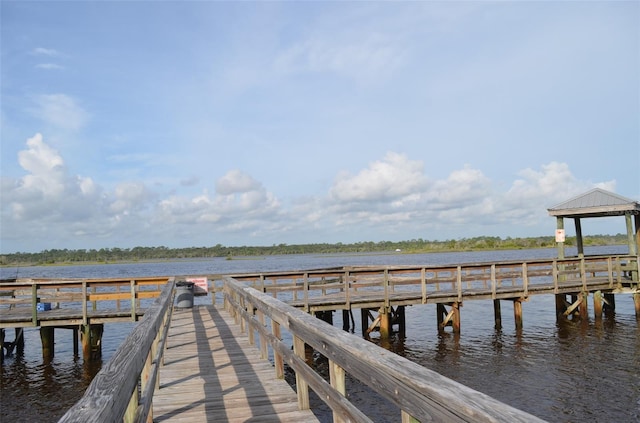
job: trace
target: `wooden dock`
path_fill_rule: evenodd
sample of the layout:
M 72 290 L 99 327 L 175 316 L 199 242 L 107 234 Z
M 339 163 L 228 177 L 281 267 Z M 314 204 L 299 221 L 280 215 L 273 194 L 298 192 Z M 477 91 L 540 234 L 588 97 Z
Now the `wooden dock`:
M 169 331 L 164 359 L 164 365 L 161 369 L 159 387 L 154 394 L 153 407 L 154 422 L 193 422 L 197 421 L 240 422 L 317 422 L 318 420 L 310 410 L 299 410 L 297 396 L 285 380 L 276 378 L 274 367 L 269 361 L 261 358 L 259 348 L 250 344 L 246 334 L 241 334 L 241 328 L 227 312 L 215 306 L 197 306 L 191 309 L 175 309 Z

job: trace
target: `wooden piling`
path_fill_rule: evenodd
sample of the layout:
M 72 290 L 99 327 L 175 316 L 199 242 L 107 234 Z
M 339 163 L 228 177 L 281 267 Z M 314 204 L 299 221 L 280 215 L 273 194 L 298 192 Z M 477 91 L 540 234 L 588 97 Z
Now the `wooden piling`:
M 498 330 L 502 329 L 501 314 L 501 307 L 500 300 L 498 299 L 494 299 L 496 300 L 493 300 L 494 313 L 495 329 Z
M 443 304 L 439 303 L 435 306 L 437 306 L 436 312 L 437 316 L 437 322 L 438 332 L 440 333 L 444 331 L 445 321 L 446 315 L 447 317 L 447 312 L 445 307 Z
M 0 328 L 0 364 L 2 364 L 4 359 L 4 344 L 5 330 L 2 328 Z
M 350 331 L 350 319 L 349 310 L 342 310 L 342 327 L 344 331 Z
M 53 327 L 44 326 L 40 328 L 40 334 L 42 346 L 42 352 L 44 360 L 51 360 L 54 356 L 55 333 Z
M 566 296 L 565 294 L 556 294 L 555 296 L 556 314 L 556 320 L 560 321 L 565 319 L 565 313 L 567 309 L 567 305 Z
M 515 299 L 514 301 L 513 299 L 514 310 L 514 314 L 515 326 L 516 330 L 521 330 L 523 327 L 522 305 L 522 300 L 520 299 Z
M 363 338 L 368 339 L 369 316 L 369 310 L 365 308 L 360 308 L 361 314 L 361 324 L 362 334 Z
M 103 324 L 89 324 L 87 325 L 82 325 L 81 330 L 81 339 L 84 359 L 89 361 L 99 359 L 102 353 L 101 348 L 102 344 Z
M 406 337 L 406 323 L 405 306 L 398 306 L 396 309 L 394 323 L 398 324 L 398 328 L 399 336 L 403 338 Z
M 602 318 L 603 308 L 602 291 L 597 291 L 593 293 L 594 311 L 594 316 L 596 320 L 598 320 Z
M 461 333 L 461 324 L 460 311 L 461 303 L 455 301 L 452 305 L 453 316 L 452 317 L 452 322 L 453 332 L 457 334 Z
M 588 292 L 583 292 L 580 293 L 580 295 L 581 301 L 579 307 L 579 314 L 581 319 L 583 320 L 587 320 L 588 318 Z
M 611 293 L 605 293 L 603 299 L 604 303 L 603 308 L 604 308 L 604 312 L 607 313 L 614 312 L 615 310 L 615 295 Z
M 380 339 L 386 340 L 390 340 L 391 330 L 391 315 L 388 308 L 383 306 L 384 307 L 380 307 L 379 312 L 380 321 L 379 326 Z

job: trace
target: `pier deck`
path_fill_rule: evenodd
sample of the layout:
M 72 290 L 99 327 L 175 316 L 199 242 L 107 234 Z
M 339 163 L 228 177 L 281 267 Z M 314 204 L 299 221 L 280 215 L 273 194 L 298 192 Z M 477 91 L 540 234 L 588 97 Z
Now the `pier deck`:
M 260 358 L 260 352 L 255 345 L 250 345 L 246 334 L 241 334 L 240 326 L 219 306 L 196 306 L 192 309 L 175 308 L 169 332 L 163 366 L 160 371 L 160 382 L 153 399 L 154 422 L 234 421 L 271 422 L 318 422 L 310 410 L 299 410 L 296 394 L 285 380 L 276 378 L 275 370 L 269 361 Z

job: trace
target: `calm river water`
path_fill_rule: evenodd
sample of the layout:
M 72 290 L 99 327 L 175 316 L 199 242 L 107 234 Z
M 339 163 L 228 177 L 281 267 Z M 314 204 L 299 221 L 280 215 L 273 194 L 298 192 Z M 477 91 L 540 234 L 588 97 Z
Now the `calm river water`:
M 533 296 L 523 305 L 524 329 L 519 332 L 515 330 L 512 313 L 507 303 L 502 306 L 503 330 L 494 329 L 492 301 L 467 301 L 461 311 L 461 336 L 455 336 L 450 332 L 438 335 L 435 305 L 406 307 L 407 333 L 405 339 L 394 338 L 386 347 L 411 360 L 506 403 L 552 422 L 640 422 L 640 322 L 636 320 L 631 295 L 617 295 L 616 314 L 596 322 L 591 316 L 588 322 L 556 324 L 554 296 Z M 455 253 L 356 255 L 304 255 L 249 258 L 245 260 L 215 260 L 49 267 L 0 268 L 0 277 L 122 277 L 164 275 L 189 275 L 320 268 L 348 265 L 443 264 L 556 257 L 556 249 Z M 55 358 L 45 363 L 41 356 L 39 331 L 28 328 L 25 332 L 26 347 L 23 355 L 8 357 L 0 368 L 0 422 L 54 422 L 81 396 L 102 363 L 87 364 L 80 358 L 74 358 L 71 345 L 72 333 L 61 330 L 56 331 Z M 355 381 L 348 381 L 347 389 L 350 397 L 377 422 L 400 421 L 399 412 Z M 131 329 L 133 324 L 119 323 L 105 326 L 103 341 L 103 360 L 108 360 Z M 606 253 L 626 253 L 626 246 L 587 249 L 587 254 Z M 341 327 L 341 313 L 335 313 L 334 326 Z M 322 421 L 331 421 L 330 413 L 320 411 Z M 6 340 L 14 339 L 10 330 Z M 209 300 L 198 297 L 195 302 Z M 356 335 L 360 326 L 356 320 Z

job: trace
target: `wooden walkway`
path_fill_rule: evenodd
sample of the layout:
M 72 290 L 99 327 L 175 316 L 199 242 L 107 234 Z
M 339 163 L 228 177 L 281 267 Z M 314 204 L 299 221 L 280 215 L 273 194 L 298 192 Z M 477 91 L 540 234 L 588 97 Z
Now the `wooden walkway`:
M 250 345 L 246 333 L 241 335 L 241 329 L 221 306 L 196 306 L 191 309 L 175 309 L 168 337 L 163 366 L 160 370 L 160 382 L 153 399 L 153 422 L 319 422 L 310 410 L 299 411 L 296 394 L 286 381 L 276 378 L 275 370 L 271 362 L 260 358 L 260 352 L 255 345 Z

